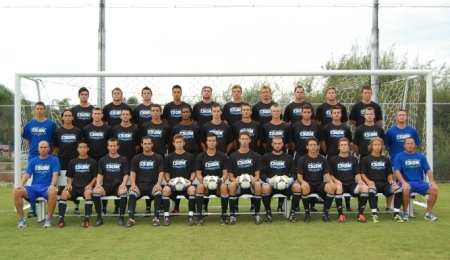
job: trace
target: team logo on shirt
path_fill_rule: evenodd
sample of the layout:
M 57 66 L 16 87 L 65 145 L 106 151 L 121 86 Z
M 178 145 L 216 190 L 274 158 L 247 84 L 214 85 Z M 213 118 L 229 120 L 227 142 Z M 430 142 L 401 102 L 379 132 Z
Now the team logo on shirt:
M 240 115 L 241 113 L 241 107 L 231 107 L 229 111 L 230 113 L 230 115 Z
M 209 171 L 213 170 L 217 170 L 220 169 L 220 161 L 216 160 L 214 161 L 209 161 L 205 162 L 205 170 Z
M 118 135 L 118 140 L 121 141 L 131 141 L 133 137 L 133 133 L 125 132 L 120 132 Z
M 287 162 L 280 160 L 272 160 L 274 161 L 270 161 L 270 168 L 275 169 L 284 169 L 285 167 L 285 163 Z
M 178 133 L 184 136 L 186 140 L 187 139 L 193 139 L 194 137 L 194 131 L 192 130 L 182 130 Z
M 78 112 L 76 115 L 77 119 L 82 120 L 90 120 L 91 118 L 91 114 L 90 112 L 80 111 L 82 112 Z
M 171 117 L 176 118 L 181 118 L 181 111 L 182 113 L 181 109 L 171 109 L 170 112 Z
M 420 160 L 418 159 L 407 159 L 405 162 L 405 166 L 409 168 L 416 168 L 420 167 Z
M 375 161 L 371 162 L 371 168 L 375 170 L 382 170 L 386 169 L 386 162 L 384 161 Z
M 239 133 L 243 132 L 244 131 L 248 131 L 250 134 L 250 136 L 254 136 L 254 129 L 252 128 L 243 128 L 241 129 L 240 129 Z
M 163 133 L 163 130 L 159 129 L 147 129 L 147 136 L 156 138 L 157 137 L 162 137 Z
M 296 116 L 301 116 L 302 110 L 302 108 L 294 108 L 293 111 L 293 115 Z
M 270 130 L 268 134 L 270 139 L 273 139 L 275 137 L 279 137 L 284 138 L 284 130 Z
M 365 132 L 363 135 L 365 140 L 371 140 L 376 137 L 378 137 L 378 132 L 376 131 L 367 131 L 369 132 Z
M 187 166 L 187 160 L 183 159 L 174 159 L 172 162 L 172 167 L 175 168 L 186 168 Z
M 342 162 L 337 164 L 337 170 L 340 171 L 351 171 L 353 168 L 353 163 L 349 162 Z
M 75 171 L 79 173 L 83 173 L 88 172 L 90 171 L 90 167 L 91 165 L 87 163 L 79 163 L 75 165 Z
M 31 128 L 31 133 L 34 135 L 45 135 L 46 133 L 46 128 L 40 127 L 35 127 Z
M 151 115 L 150 110 L 140 110 L 139 113 L 139 117 L 144 118 L 151 118 Z
M 326 109 L 325 114 L 327 118 L 331 118 L 331 109 L 328 110 L 327 111 Z
M 145 161 L 147 160 L 144 160 L 139 162 L 139 168 L 145 170 L 149 170 L 154 169 L 154 164 L 155 162 L 151 160 Z
M 239 159 L 237 162 L 237 167 L 240 168 L 248 168 L 253 166 L 253 159 L 247 158 L 245 159 Z
M 37 164 L 39 165 L 35 165 L 35 173 L 38 174 L 45 174 L 49 172 L 50 170 L 50 165 L 44 164 Z
M 199 111 L 200 116 L 205 116 L 205 117 L 213 115 L 211 113 L 211 108 L 201 108 Z
M 91 131 L 93 132 L 89 132 L 89 138 L 95 140 L 99 140 L 104 139 L 104 132 L 98 131 Z
M 224 130 L 216 129 L 212 129 L 208 131 L 214 133 L 217 137 L 218 138 L 223 138 L 224 136 Z
M 111 118 L 119 118 L 121 114 L 122 110 L 120 109 L 112 109 L 114 110 L 110 110 L 109 114 Z
M 259 116 L 262 117 L 271 117 L 272 115 L 271 116 L 271 112 L 270 108 L 265 108 L 267 109 L 260 109 L 259 112 Z
M 334 129 L 330 130 L 330 137 L 335 138 L 340 138 L 345 137 L 345 130 L 339 129 Z
M 77 141 L 77 136 L 74 134 L 65 134 L 61 135 L 61 142 L 66 143 L 73 143 Z
M 396 135 L 396 140 L 399 142 L 404 142 L 406 138 L 408 138 L 412 136 L 408 133 L 402 133 L 404 134 L 400 134 Z
M 106 171 L 111 172 L 119 172 L 121 168 L 121 164 L 117 163 L 108 163 L 105 165 Z
M 311 162 L 313 163 L 309 163 L 308 162 L 307 167 L 310 172 L 317 172 L 322 171 L 323 167 L 322 163 L 316 162 Z
M 299 135 L 300 139 L 308 139 L 312 137 L 314 137 L 314 131 L 308 130 L 303 131 L 299 132 Z
M 366 109 L 366 108 L 360 110 L 360 114 L 363 118 L 364 117 Z

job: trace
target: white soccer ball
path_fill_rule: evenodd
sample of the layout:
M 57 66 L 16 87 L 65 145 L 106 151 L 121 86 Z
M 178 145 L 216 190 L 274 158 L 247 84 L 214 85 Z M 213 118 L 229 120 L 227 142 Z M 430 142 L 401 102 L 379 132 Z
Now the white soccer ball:
M 203 182 L 206 187 L 211 190 L 213 190 L 217 189 L 218 185 L 218 180 L 220 179 L 216 176 L 206 176 Z
M 251 186 L 251 176 L 248 174 L 243 174 L 238 177 L 238 182 L 241 188 L 246 189 L 250 188 Z
M 284 176 L 277 176 L 274 181 L 274 188 L 278 190 L 284 190 L 288 188 L 289 184 L 289 180 Z
M 173 183 L 175 187 L 175 190 L 180 191 L 182 191 L 185 186 L 186 186 L 186 182 L 184 178 L 182 177 L 177 177 L 173 179 Z

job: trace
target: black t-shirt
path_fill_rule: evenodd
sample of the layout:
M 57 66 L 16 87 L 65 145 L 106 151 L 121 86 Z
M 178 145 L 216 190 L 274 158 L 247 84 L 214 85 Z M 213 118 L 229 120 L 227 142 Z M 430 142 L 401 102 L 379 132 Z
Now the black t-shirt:
M 282 121 L 280 125 L 275 125 L 270 122 L 262 126 L 262 138 L 261 142 L 266 144 L 266 153 L 272 152 L 273 148 L 271 144 L 273 138 L 278 136 L 282 138 L 284 143 L 284 145 L 291 143 L 291 138 L 290 127 L 287 123 L 283 122 Z M 283 145 L 283 150 L 285 153 L 285 148 Z
M 344 124 L 341 124 L 337 126 L 331 123 L 323 127 L 322 130 L 323 141 L 325 141 L 326 147 L 326 154 L 329 156 L 333 156 L 339 154 L 338 143 L 339 139 L 344 137 L 347 138 L 351 143 L 352 141 L 352 135 L 349 127 Z
M 129 161 L 125 156 L 120 156 L 116 158 L 112 158 L 108 155 L 101 158 L 98 164 L 98 174 L 103 175 L 103 186 L 112 187 L 119 186 L 122 182 L 125 175 L 129 175 Z
M 83 132 L 84 138 L 88 140 L 89 146 L 89 150 L 88 155 L 93 158 L 100 158 L 104 156 L 108 153 L 107 146 L 107 142 L 109 138 L 112 127 L 110 125 L 104 124 L 101 126 L 97 126 L 90 124 L 83 128 Z
M 393 173 L 391 164 L 389 158 L 382 155 L 378 157 L 369 154 L 361 160 L 360 169 L 361 174 L 365 174 L 368 179 L 375 182 L 386 182 L 389 175 Z
M 81 107 L 79 104 L 71 109 L 71 111 L 74 117 L 73 124 L 76 128 L 82 129 L 86 126 L 93 122 L 92 116 L 92 112 L 94 107 L 90 105 L 87 107 Z
M 324 182 L 324 174 L 330 173 L 329 166 L 327 160 L 323 156 L 319 155 L 315 158 L 310 157 L 308 154 L 301 157 L 297 162 L 297 174 L 302 175 L 303 180 L 309 183 L 320 183 Z
M 122 102 L 120 105 L 115 105 L 112 103 L 110 103 L 104 106 L 103 111 L 103 121 L 104 121 L 109 125 L 113 127 L 120 124 L 121 122 L 120 116 L 123 109 L 127 109 L 130 111 L 132 111 L 131 107 L 127 104 Z
M 374 102 L 370 102 L 369 104 L 365 104 L 361 101 L 360 101 L 353 106 L 350 112 L 349 119 L 352 120 L 356 121 L 356 127 L 357 127 L 365 123 L 365 119 L 364 117 L 365 111 L 367 107 L 372 107 L 375 111 L 375 121 L 381 121 L 382 119 L 382 112 L 381 108 L 378 104 Z
M 241 110 L 241 105 L 245 102 L 242 102 L 236 103 L 231 101 L 227 103 L 226 103 L 223 108 L 222 119 L 227 121 L 227 123 L 231 126 L 235 125 L 234 124 L 242 119 Z
M 252 111 L 252 119 L 258 122 L 263 126 L 272 120 L 271 110 L 271 106 L 276 103 L 273 101 L 269 102 L 271 103 L 266 104 L 261 101 L 259 102 L 253 106 Z M 281 119 L 283 118 L 281 113 Z
M 77 147 L 77 142 L 84 137 L 80 128 L 74 127 L 70 129 L 66 129 L 63 127 L 58 127 L 53 134 L 53 138 L 52 145 L 54 147 L 58 147 L 58 158 L 65 159 L 72 159 L 78 156 Z
M 128 127 L 124 127 L 120 125 L 113 127 L 110 133 L 110 138 L 115 137 L 119 142 L 119 149 L 118 153 L 123 156 L 130 160 L 136 155 L 136 148 L 140 143 L 140 134 L 139 130 L 136 126 L 132 125 Z
M 136 174 L 136 178 L 135 183 L 137 184 L 141 183 L 152 184 L 156 184 L 158 180 L 159 174 L 164 172 L 164 159 L 160 154 L 154 153 L 150 156 L 145 155 L 141 153 L 132 158 L 130 165 L 130 172 L 134 172 Z
M 331 112 L 331 108 L 335 106 L 337 106 L 341 108 L 342 115 L 340 121 L 342 122 L 346 122 L 348 121 L 347 110 L 346 108 L 343 104 L 339 103 L 335 104 L 337 105 L 331 105 L 325 102 L 318 107 L 316 111 L 315 119 L 319 121 L 320 121 L 321 128 L 322 127 L 332 122 Z
M 145 123 L 151 121 L 152 117 L 150 110 L 151 105 L 148 105 L 140 104 L 132 110 L 132 122 L 133 122 L 138 125 L 136 126 L 139 128 Z
M 151 137 L 153 145 L 153 151 L 162 155 L 166 154 L 167 149 L 165 145 L 168 145 L 170 141 L 170 129 L 169 125 L 163 122 L 159 124 L 155 124 L 151 121 L 146 123 L 141 127 L 141 136 L 147 136 Z
M 333 157 L 332 156 L 329 167 L 330 169 L 330 174 L 340 181 L 345 185 L 349 185 L 355 183 L 355 175 L 359 174 L 359 170 L 358 159 L 355 157 L 350 155 L 346 157 L 342 157 L 339 155 L 337 155 Z
M 205 123 L 201 129 L 202 142 L 206 144 L 206 135 L 210 132 L 214 133 L 217 137 L 217 145 L 216 149 L 221 152 L 226 153 L 227 151 L 226 152 L 227 145 L 233 142 L 233 137 L 231 127 L 227 124 L 222 121 L 219 125 L 213 124 L 210 120 L 210 122 Z
M 255 152 L 250 150 L 250 151 L 246 153 L 242 153 L 238 151 L 233 152 L 230 156 L 229 161 L 229 173 L 234 175 L 235 179 L 236 178 L 245 173 L 254 176 L 256 171 L 261 171 L 263 167 L 262 168 L 262 163 L 259 155 Z
M 73 179 L 72 183 L 72 187 L 77 188 L 82 188 L 86 187 L 90 183 L 91 183 L 93 179 L 97 177 L 98 167 L 97 162 L 93 159 L 89 157 L 85 159 L 81 159 L 77 157 L 71 160 L 70 160 L 66 174 L 66 178 L 71 178 Z
M 170 174 L 170 179 L 177 177 L 182 177 L 189 180 L 191 179 L 191 174 L 195 172 L 195 156 L 190 153 L 186 152 L 182 154 L 178 154 L 173 152 L 166 157 L 164 161 L 165 163 L 164 172 Z
M 197 124 L 200 128 L 206 123 L 211 121 L 212 119 L 212 106 L 217 103 L 213 102 L 213 101 L 207 104 L 202 101 L 201 101 L 194 105 L 193 110 L 193 120 L 197 122 Z
M 228 170 L 229 166 L 229 160 L 225 153 L 219 151 L 215 151 L 217 152 L 212 156 L 208 155 L 205 151 L 196 156 L 195 165 L 195 171 L 202 171 L 202 177 L 209 176 L 213 176 L 222 177 L 223 173 L 223 170 Z
M 173 101 L 169 103 L 168 103 L 164 106 L 162 118 L 168 120 L 168 125 L 172 128 L 176 125 L 182 121 L 182 109 L 184 106 L 188 106 L 192 110 L 191 106 L 185 102 L 181 102 L 181 105 L 176 105 Z
M 262 161 L 263 167 L 261 173 L 261 179 L 265 182 L 267 178 L 271 178 L 278 174 L 278 176 L 285 175 L 295 178 L 296 173 L 295 172 L 295 167 L 293 159 L 290 155 L 283 153 L 280 155 L 276 155 L 271 152 L 266 154 L 262 157 Z
M 379 137 L 383 139 L 384 143 L 386 142 L 386 138 L 385 133 L 382 127 L 378 125 L 368 126 L 364 124 L 356 128 L 354 135 L 354 138 L 353 143 L 357 145 L 359 149 L 359 153 L 363 155 L 365 155 L 369 154 L 368 146 L 371 140 L 376 137 Z
M 251 122 L 247 123 L 240 121 L 239 121 L 232 125 L 234 138 L 236 141 L 237 145 L 236 149 L 237 151 L 240 147 L 239 138 L 239 134 L 243 131 L 247 131 L 250 133 L 251 139 L 250 146 L 250 150 L 257 152 L 258 151 L 257 142 L 260 140 L 261 136 L 261 125 L 259 122 L 252 120 Z
M 302 117 L 302 108 L 304 105 L 308 105 L 312 107 L 311 103 L 304 101 L 305 102 L 297 103 L 293 102 L 286 106 L 283 120 L 286 122 L 290 123 L 291 125 L 301 121 Z M 314 110 L 312 110 L 312 113 L 311 118 L 314 118 Z
M 308 153 L 308 150 L 306 149 L 307 141 L 310 138 L 314 137 L 318 139 L 320 141 L 323 139 L 321 130 L 320 125 L 313 121 L 311 121 L 310 125 L 306 125 L 301 121 L 300 121 L 292 125 L 291 126 L 291 130 L 292 140 L 295 144 L 297 154 L 295 158 L 299 158 L 297 156 L 302 156 Z
M 200 127 L 193 123 L 188 124 L 190 125 L 185 125 L 181 123 L 179 123 L 171 129 L 171 140 L 172 140 L 175 134 L 180 134 L 184 136 L 186 142 L 185 149 L 186 151 L 190 153 L 195 154 L 197 153 L 197 148 L 200 143 L 201 138 Z

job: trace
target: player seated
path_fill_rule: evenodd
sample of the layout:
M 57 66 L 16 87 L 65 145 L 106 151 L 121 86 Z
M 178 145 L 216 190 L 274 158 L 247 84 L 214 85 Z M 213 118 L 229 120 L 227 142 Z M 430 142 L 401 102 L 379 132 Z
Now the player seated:
M 165 172 L 164 177 L 168 185 L 163 188 L 163 193 L 162 198 L 164 213 L 164 219 L 163 226 L 170 226 L 170 215 L 169 215 L 170 199 L 175 201 L 178 195 L 182 195 L 189 200 L 188 205 L 188 218 L 187 225 L 190 226 L 194 225 L 193 217 L 196 203 L 195 188 L 192 184 L 195 178 L 195 170 L 194 166 L 195 162 L 195 156 L 185 151 L 184 147 L 186 143 L 184 136 L 180 134 L 176 134 L 173 138 L 173 144 L 175 148 L 175 151 L 169 154 L 165 159 L 165 166 L 164 168 Z
M 282 152 L 284 146 L 282 137 L 275 136 L 272 140 L 271 144 L 273 149 L 271 153 L 266 153 L 262 158 L 263 168 L 261 174 L 261 178 L 266 182 L 262 186 L 262 199 L 266 212 L 266 223 L 272 223 L 271 200 L 274 194 L 280 194 L 290 197 L 294 191 L 294 193 L 300 196 L 301 192 L 301 187 L 299 183 L 295 182 L 291 176 L 295 176 L 295 165 L 292 156 Z M 292 205 L 291 212 L 290 221 L 295 222 L 295 205 Z
M 59 222 L 58 227 L 61 228 L 65 226 L 64 218 L 67 206 L 67 200 L 76 201 L 78 197 L 83 197 L 85 200 L 85 216 L 83 221 L 81 227 L 85 228 L 89 227 L 89 219 L 92 212 L 93 203 L 92 198 L 92 191 L 96 181 L 97 173 L 98 169 L 96 161 L 88 156 L 89 146 L 88 141 L 82 138 L 77 145 L 77 149 L 79 156 L 69 161 L 66 174 L 67 180 L 67 185 L 64 189 L 61 195 L 58 206 L 59 208 Z
M 359 197 L 359 201 L 358 210 L 359 212 L 357 220 L 362 223 L 367 222 L 363 213 L 368 197 L 368 187 L 362 180 L 359 171 L 359 166 L 357 158 L 349 154 L 350 142 L 347 138 L 339 138 L 338 144 L 339 154 L 330 159 L 330 174 L 332 179 L 336 186 L 335 200 L 339 216 L 338 221 L 342 223 L 345 222 L 345 215 L 343 214 L 342 205 L 343 193 L 348 193 L 354 197 Z
M 382 155 L 383 147 L 384 143 L 382 139 L 378 137 L 374 137 L 369 144 L 369 155 L 363 158 L 360 168 L 361 176 L 364 182 L 368 185 L 369 191 L 369 203 L 372 214 L 371 218 L 374 223 L 378 223 L 379 221 L 377 209 L 378 205 L 377 206 L 376 194 L 377 192 L 382 193 L 387 197 L 394 195 L 394 221 L 401 223 L 403 221 L 399 213 L 402 200 L 402 188 L 394 182 L 391 164 L 389 158 Z

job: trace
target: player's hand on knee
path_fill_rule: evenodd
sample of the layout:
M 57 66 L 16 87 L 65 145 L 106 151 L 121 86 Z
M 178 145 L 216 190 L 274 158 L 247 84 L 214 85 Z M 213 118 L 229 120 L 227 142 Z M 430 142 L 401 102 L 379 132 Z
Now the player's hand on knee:
M 405 181 L 406 182 L 402 182 L 402 186 L 403 190 L 410 190 L 411 188 L 409 184 Z
M 431 189 L 436 189 L 437 190 L 438 189 L 437 185 L 433 182 L 429 182 L 431 183 L 429 184 Z
M 22 186 L 18 186 L 14 188 L 13 192 L 20 192 L 25 189 L 24 188 L 23 186 Z
M 163 188 L 159 185 L 155 185 L 153 188 L 153 193 L 157 191 L 161 191 L 162 189 Z
M 50 185 L 48 188 L 48 191 L 56 191 L 56 187 L 54 185 Z

